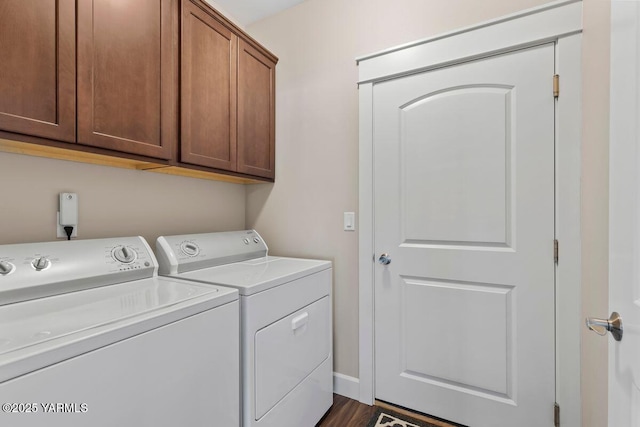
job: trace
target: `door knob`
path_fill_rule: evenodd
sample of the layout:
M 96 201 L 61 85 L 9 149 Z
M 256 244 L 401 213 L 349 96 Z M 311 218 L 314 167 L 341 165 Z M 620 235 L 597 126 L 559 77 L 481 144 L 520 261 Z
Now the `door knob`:
M 391 258 L 388 253 L 384 253 L 382 254 L 381 254 L 378 260 L 379 263 L 383 265 L 387 265 L 391 263 Z
M 609 319 L 589 318 L 586 319 L 586 325 L 588 329 L 595 332 L 599 335 L 606 335 L 607 331 L 610 332 L 616 341 L 621 341 L 623 334 L 623 327 L 622 320 L 620 316 L 617 312 L 613 312 Z

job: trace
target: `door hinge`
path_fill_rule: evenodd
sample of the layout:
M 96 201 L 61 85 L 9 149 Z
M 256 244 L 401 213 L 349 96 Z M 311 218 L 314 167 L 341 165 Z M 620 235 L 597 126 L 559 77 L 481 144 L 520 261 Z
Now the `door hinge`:
M 554 239 L 554 244 L 553 242 L 554 248 L 554 262 L 557 263 L 558 263 L 559 259 L 559 243 L 557 239 Z
M 558 98 L 559 96 L 560 91 L 559 80 L 559 75 L 557 74 L 553 76 L 553 94 L 554 98 Z
M 556 402 L 554 405 L 554 426 L 556 427 L 560 427 L 560 407 Z

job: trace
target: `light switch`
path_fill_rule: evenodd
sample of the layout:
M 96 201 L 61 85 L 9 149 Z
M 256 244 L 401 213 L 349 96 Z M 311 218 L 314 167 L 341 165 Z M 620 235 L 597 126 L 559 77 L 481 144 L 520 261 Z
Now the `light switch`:
M 353 212 L 344 212 L 344 230 L 347 231 L 355 231 L 355 213 Z

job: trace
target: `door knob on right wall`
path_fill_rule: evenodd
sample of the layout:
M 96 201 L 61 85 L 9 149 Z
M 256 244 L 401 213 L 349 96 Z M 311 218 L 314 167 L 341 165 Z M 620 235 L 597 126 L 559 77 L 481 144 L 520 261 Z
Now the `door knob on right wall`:
M 586 319 L 586 325 L 589 330 L 593 331 L 602 336 L 606 335 L 607 331 L 610 332 L 616 341 L 621 341 L 623 336 L 623 325 L 621 316 L 617 312 L 613 312 L 609 319 L 592 318 L 592 317 Z

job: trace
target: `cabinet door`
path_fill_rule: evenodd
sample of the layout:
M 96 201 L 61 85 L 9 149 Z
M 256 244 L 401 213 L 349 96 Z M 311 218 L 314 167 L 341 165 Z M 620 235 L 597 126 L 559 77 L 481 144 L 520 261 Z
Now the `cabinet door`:
M 191 1 L 184 0 L 182 14 L 181 102 L 181 162 L 233 171 L 236 171 L 236 75 L 237 37 L 226 27 Z
M 178 31 L 172 20 L 177 13 L 176 0 L 141 0 L 131 1 L 81 0 L 78 4 L 78 143 L 93 146 L 163 159 L 171 159 L 177 134 L 175 50 L 173 44 Z
M 238 77 L 238 172 L 269 178 L 274 178 L 275 174 L 275 63 L 247 43 L 241 40 L 239 44 Z
M 75 142 L 75 0 L 1 0 L 0 5 L 0 129 L 13 132 L 70 142 Z

